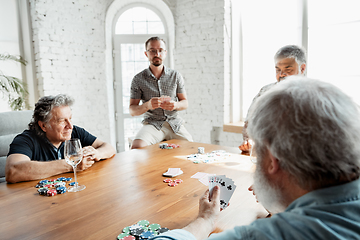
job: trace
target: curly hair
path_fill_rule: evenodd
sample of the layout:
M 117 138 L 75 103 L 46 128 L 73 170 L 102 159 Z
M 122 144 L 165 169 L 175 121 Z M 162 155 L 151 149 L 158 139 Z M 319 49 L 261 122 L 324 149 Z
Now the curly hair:
M 31 121 L 28 125 L 29 126 L 29 130 L 31 130 L 35 131 L 37 135 L 44 137 L 46 133 L 42 130 L 38 124 L 38 121 L 41 121 L 47 124 L 50 120 L 52 117 L 52 110 L 54 107 L 67 106 L 72 106 L 72 105 L 74 101 L 71 97 L 64 94 L 58 94 L 60 95 L 52 96 L 45 96 L 39 99 L 35 106 L 34 112 Z

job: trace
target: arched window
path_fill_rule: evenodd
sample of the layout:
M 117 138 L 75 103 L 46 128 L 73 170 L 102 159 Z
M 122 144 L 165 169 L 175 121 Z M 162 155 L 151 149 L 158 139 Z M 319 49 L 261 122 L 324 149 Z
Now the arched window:
M 134 76 L 141 71 L 149 66 L 148 60 L 145 55 L 145 41 L 151 37 L 157 36 L 167 41 L 166 25 L 162 19 L 164 19 L 159 11 L 152 7 L 146 5 L 140 6 L 132 6 L 122 9 L 119 14 L 115 25 L 113 39 L 114 51 L 113 49 L 114 63 L 114 75 L 115 115 L 117 138 L 117 152 L 129 149 L 129 140 L 136 135 L 137 131 L 142 127 L 141 123 L 143 116 L 133 117 L 129 114 L 130 88 L 131 82 Z M 164 65 L 168 65 L 168 59 L 165 59 Z

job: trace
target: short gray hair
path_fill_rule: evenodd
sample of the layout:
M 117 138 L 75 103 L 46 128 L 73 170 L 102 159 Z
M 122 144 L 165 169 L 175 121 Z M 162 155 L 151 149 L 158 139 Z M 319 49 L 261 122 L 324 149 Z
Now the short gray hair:
M 280 167 L 291 175 L 302 188 L 312 190 L 336 184 L 341 180 L 349 181 L 355 177 L 360 177 L 360 119 L 359 106 L 348 96 L 335 86 L 321 81 L 300 77 L 290 76 L 287 81 L 282 81 L 258 98 L 251 109 L 248 124 L 248 134 L 255 143 L 257 153 L 262 156 L 267 149 L 275 157 L 279 160 Z
M 29 124 L 29 128 L 30 130 L 34 130 L 39 136 L 45 136 L 45 134 L 42 130 L 38 124 L 38 121 L 41 121 L 47 124 L 50 120 L 52 118 L 52 114 L 51 112 L 54 107 L 67 106 L 72 106 L 72 105 L 74 101 L 70 96 L 63 94 L 58 94 L 60 95 L 52 96 L 45 96 L 39 99 L 37 103 L 36 102 L 35 107 L 31 122 Z
M 306 51 L 302 48 L 296 45 L 286 45 L 278 50 L 275 55 L 274 58 L 274 59 L 276 63 L 279 59 L 288 58 L 294 58 L 298 65 L 301 66 L 302 64 L 306 64 Z

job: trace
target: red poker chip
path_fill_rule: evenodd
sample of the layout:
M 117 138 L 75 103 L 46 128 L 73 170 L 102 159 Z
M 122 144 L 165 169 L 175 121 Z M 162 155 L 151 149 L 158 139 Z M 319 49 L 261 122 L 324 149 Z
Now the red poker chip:
M 175 182 L 170 182 L 168 185 L 172 187 L 179 185 Z
M 137 239 L 133 236 L 125 236 L 125 237 L 121 239 L 123 240 L 133 240 Z
M 183 180 L 181 179 L 177 179 L 173 181 L 178 184 L 183 182 Z
M 53 196 L 57 194 L 57 191 L 54 189 L 47 191 L 47 195 L 49 196 Z
M 172 181 L 173 180 L 168 178 L 163 180 L 165 183 L 171 183 Z

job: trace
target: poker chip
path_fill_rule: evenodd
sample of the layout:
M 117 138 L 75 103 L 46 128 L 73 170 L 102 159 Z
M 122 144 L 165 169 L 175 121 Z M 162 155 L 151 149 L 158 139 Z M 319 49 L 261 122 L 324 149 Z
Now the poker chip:
M 40 195 L 49 196 L 54 196 L 54 195 L 66 193 L 67 190 L 65 181 L 70 180 L 72 180 L 72 178 L 58 177 L 60 178 L 47 180 L 46 179 L 42 180 L 40 180 L 36 186 L 37 190 Z
M 198 153 L 200 154 L 204 154 L 205 152 L 205 148 L 203 147 L 198 147 Z
M 47 180 L 43 180 L 39 181 L 39 184 L 45 184 L 49 181 Z
M 154 232 L 161 228 L 160 224 L 154 223 L 149 225 L 149 229 L 153 232 Z
M 173 181 L 178 184 L 183 182 L 183 180 L 181 179 L 177 179 Z
M 48 189 L 46 188 L 40 188 L 37 190 L 40 195 L 47 195 Z
M 141 237 L 140 236 L 145 230 L 140 227 L 140 228 L 135 229 L 131 230 L 130 229 L 130 234 L 133 236 L 137 237 Z
M 57 186 L 56 190 L 58 194 L 62 194 L 66 192 L 67 188 L 66 190 L 66 187 L 62 186 L 58 187 Z
M 146 220 L 141 220 L 136 224 L 138 224 L 145 227 L 149 226 L 150 222 Z
M 124 233 L 130 234 L 130 227 L 128 227 L 130 226 L 126 227 L 121 231 Z
M 130 235 L 127 233 L 122 233 L 118 235 L 117 238 L 118 240 L 122 240 L 125 236 L 126 237 Z
M 168 183 L 172 182 L 172 179 L 166 178 L 168 179 L 164 179 L 163 182 Z
M 168 145 L 167 143 L 160 143 L 159 146 L 161 149 L 167 149 Z
M 137 239 L 133 236 L 129 236 L 131 235 L 127 236 L 126 236 L 121 239 L 122 240 L 133 240 Z
M 120 233 L 117 237 L 118 240 L 129 240 L 127 239 L 134 240 L 147 240 L 152 238 L 163 232 L 169 231 L 169 229 L 167 228 L 161 228 L 160 224 L 155 224 L 157 223 L 151 224 L 149 225 L 150 222 L 146 220 L 141 220 L 134 224 L 127 227 L 123 228 L 122 233 Z
M 169 231 L 169 229 L 165 227 L 163 228 L 161 228 L 155 231 L 159 234 Z
M 54 189 L 49 190 L 47 192 L 47 196 L 55 196 L 57 193 L 58 192 Z
M 146 240 L 151 238 L 155 236 L 155 234 L 151 231 L 147 231 L 143 232 L 140 236 L 140 238 Z
M 176 182 L 171 182 L 167 185 L 173 187 L 174 187 L 178 185 Z
M 58 182 L 55 184 L 55 188 L 61 187 L 65 187 L 66 185 L 66 183 L 64 182 Z
M 77 182 L 73 182 L 69 183 L 70 186 L 74 186 L 76 183 Z
M 142 226 L 138 224 L 134 224 L 134 225 L 129 226 L 129 230 L 131 230 L 129 231 L 142 228 Z
M 71 181 L 72 179 L 73 178 L 70 177 L 66 178 L 65 182 L 66 181 Z

